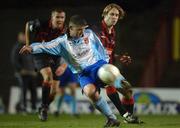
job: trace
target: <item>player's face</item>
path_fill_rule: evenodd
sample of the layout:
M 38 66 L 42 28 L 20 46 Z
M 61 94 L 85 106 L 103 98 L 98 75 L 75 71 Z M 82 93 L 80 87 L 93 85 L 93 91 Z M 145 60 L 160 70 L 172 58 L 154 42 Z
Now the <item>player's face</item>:
M 78 38 L 82 36 L 83 34 L 83 32 L 85 28 L 84 26 L 72 26 L 69 28 L 70 36 L 73 37 Z
M 64 12 L 58 13 L 60 12 L 54 12 L 51 17 L 52 23 L 52 27 L 55 28 L 62 28 L 64 26 L 65 18 L 65 13 Z
M 116 24 L 119 18 L 119 10 L 115 8 L 113 8 L 107 13 L 108 14 L 104 16 L 104 20 L 105 22 L 108 26 L 112 26 Z

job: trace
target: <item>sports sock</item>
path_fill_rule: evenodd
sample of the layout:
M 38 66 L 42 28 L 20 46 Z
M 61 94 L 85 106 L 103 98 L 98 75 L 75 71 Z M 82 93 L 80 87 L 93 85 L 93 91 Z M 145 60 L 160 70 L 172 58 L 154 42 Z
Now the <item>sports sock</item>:
M 54 94 L 50 95 L 52 94 L 49 95 L 48 105 L 50 105 L 54 99 L 55 97 L 55 95 Z
M 72 114 L 77 114 L 77 107 L 76 100 L 74 96 L 70 96 L 72 97 L 71 100 L 72 98 L 71 104 L 72 110 Z
M 121 103 L 121 101 L 119 97 L 119 95 L 115 88 L 116 87 L 110 86 L 109 85 L 106 89 L 106 92 L 108 96 L 113 103 L 115 105 L 119 112 L 122 117 L 127 111 L 126 110 Z
M 49 97 L 50 89 L 49 83 L 45 82 L 47 83 L 44 82 L 42 88 L 42 105 L 44 106 L 48 106 L 49 101 Z
M 60 110 L 64 97 L 64 96 L 57 95 L 55 99 L 56 103 L 56 108 L 59 113 L 59 111 Z
M 122 103 L 124 107 L 129 113 L 133 114 L 134 108 L 134 99 L 132 96 L 130 99 L 123 97 L 122 102 Z
M 106 101 L 101 97 L 97 100 L 99 101 L 94 102 L 95 107 L 103 114 L 108 118 L 115 119 L 116 119 L 116 117 L 111 110 L 107 102 L 108 101 Z

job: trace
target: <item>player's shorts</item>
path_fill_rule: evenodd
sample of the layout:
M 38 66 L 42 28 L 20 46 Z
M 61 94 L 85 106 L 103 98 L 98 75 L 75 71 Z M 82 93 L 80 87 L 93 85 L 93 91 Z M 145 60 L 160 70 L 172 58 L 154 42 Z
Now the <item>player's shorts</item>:
M 80 73 L 78 77 L 79 79 L 80 85 L 82 89 L 88 84 L 93 84 L 98 88 L 104 88 L 106 84 L 102 82 L 99 78 L 97 73 L 99 69 L 102 65 L 107 64 L 107 62 L 103 60 L 101 60 L 92 65 L 87 67 Z
M 58 76 L 56 76 L 55 72 L 59 65 L 60 65 L 60 61 L 61 57 L 60 56 L 56 56 L 47 54 L 42 53 L 44 54 L 33 54 L 33 58 L 36 70 L 39 71 L 44 68 L 47 67 L 51 67 L 53 74 L 53 78 L 54 80 L 58 80 Z
M 58 78 L 60 81 L 60 87 L 64 87 L 68 85 L 70 83 L 78 83 L 78 80 L 76 74 L 75 74 L 71 71 L 69 67 L 67 67 L 64 73 L 60 76 Z

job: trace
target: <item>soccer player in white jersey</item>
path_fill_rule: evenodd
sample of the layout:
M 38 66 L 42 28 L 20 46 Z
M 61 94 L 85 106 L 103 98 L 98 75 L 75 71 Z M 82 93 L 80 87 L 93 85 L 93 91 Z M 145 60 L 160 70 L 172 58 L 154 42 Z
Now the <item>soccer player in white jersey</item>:
M 70 18 L 69 25 L 69 33 L 63 35 L 49 42 L 40 43 L 36 42 L 29 46 L 24 46 L 20 51 L 20 53 L 30 53 L 35 54 L 42 53 L 46 53 L 54 55 L 60 55 L 67 61 L 69 65 L 68 65 L 74 73 L 78 73 L 79 82 L 84 94 L 89 98 L 94 105 L 101 113 L 107 117 L 107 121 L 105 125 L 105 127 L 114 126 L 119 126 L 120 124 L 116 117 L 112 112 L 109 106 L 106 101 L 100 96 L 99 92 L 100 88 L 105 86 L 106 84 L 101 81 L 98 76 L 97 72 L 101 66 L 108 63 L 109 61 L 109 57 L 105 49 L 99 39 L 93 31 L 89 29 L 86 29 L 87 25 L 87 22 L 82 17 L 78 15 L 75 15 Z M 116 87 L 120 87 L 122 82 L 118 82 L 116 86 Z M 118 78 L 118 80 L 122 80 L 125 78 Z

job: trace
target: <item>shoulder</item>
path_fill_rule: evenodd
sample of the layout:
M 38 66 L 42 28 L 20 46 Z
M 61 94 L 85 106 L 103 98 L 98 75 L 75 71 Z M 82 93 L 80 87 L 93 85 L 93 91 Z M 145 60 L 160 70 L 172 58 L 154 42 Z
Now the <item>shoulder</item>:
M 67 40 L 68 38 L 67 34 L 63 34 L 61 35 L 55 39 L 59 42 L 63 42 Z
M 93 32 L 91 28 L 86 28 L 84 32 L 87 33 L 92 33 Z
M 87 37 L 88 37 L 92 38 L 94 35 L 95 34 L 92 29 L 88 28 L 86 28 L 84 32 L 84 36 Z

